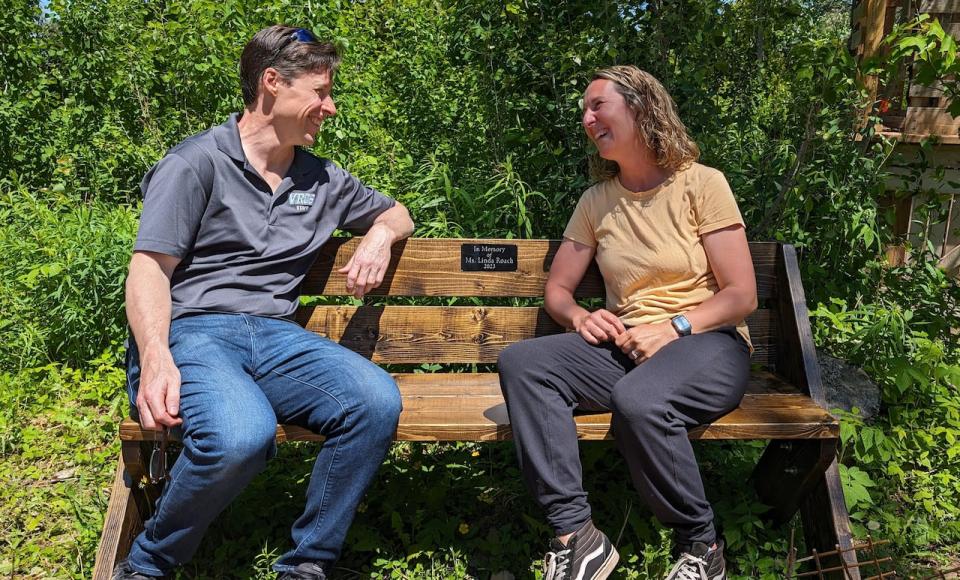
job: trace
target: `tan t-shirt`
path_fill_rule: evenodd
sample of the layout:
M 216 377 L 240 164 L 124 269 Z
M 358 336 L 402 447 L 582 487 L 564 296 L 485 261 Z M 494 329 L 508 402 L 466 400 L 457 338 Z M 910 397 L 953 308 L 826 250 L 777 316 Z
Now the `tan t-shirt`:
M 732 225 L 744 223 L 728 183 L 720 171 L 695 163 L 688 168 L 677 172 L 657 188 L 641 192 L 632 192 L 623 187 L 617 177 L 592 186 L 582 196 L 564 232 L 563 237 L 595 248 L 597 262 L 605 283 L 607 309 L 616 314 L 628 326 L 663 322 L 679 314 L 693 309 L 719 291 L 702 243 L 701 235 Z M 750 343 L 749 332 L 744 321 L 737 325 L 738 332 Z

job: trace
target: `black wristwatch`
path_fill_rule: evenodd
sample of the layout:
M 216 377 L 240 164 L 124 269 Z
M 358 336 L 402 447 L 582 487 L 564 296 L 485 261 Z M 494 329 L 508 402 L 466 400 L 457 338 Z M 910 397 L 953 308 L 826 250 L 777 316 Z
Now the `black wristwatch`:
M 680 337 L 688 336 L 692 333 L 692 328 L 689 322 L 685 316 L 681 314 L 676 316 L 671 319 L 671 324 Z

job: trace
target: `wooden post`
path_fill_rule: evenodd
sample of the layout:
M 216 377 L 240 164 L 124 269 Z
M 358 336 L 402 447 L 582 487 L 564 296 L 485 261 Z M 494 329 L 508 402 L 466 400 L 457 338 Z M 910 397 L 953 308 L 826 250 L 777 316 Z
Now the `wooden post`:
M 777 442 L 773 441 L 756 469 L 784 470 L 791 467 L 801 475 L 805 465 L 810 469 L 826 467 L 800 505 L 807 545 L 828 552 L 836 546 L 843 550 L 842 557 L 852 570 L 849 578 L 860 579 L 850 528 L 849 517 L 845 504 L 837 464 L 828 449 L 820 448 L 815 455 L 812 449 L 792 451 L 794 458 L 772 447 Z M 808 392 L 812 399 L 824 409 L 828 408 L 822 384 L 809 322 L 809 317 L 795 249 L 789 245 L 783 245 L 777 263 L 778 273 L 777 278 L 781 336 L 780 343 L 785 346 L 777 353 L 777 371 Z M 780 502 L 782 514 L 792 501 Z
M 861 63 L 879 54 L 880 45 L 883 38 L 886 13 L 886 0 L 862 0 L 854 9 L 855 25 L 859 25 L 862 52 L 858 55 Z M 867 100 L 860 114 L 858 129 L 866 127 L 878 93 L 878 79 L 876 75 L 866 75 L 859 78 L 867 92 Z
M 913 198 L 909 196 L 897 199 L 892 195 L 888 195 L 881 201 L 881 207 L 886 210 L 892 208 L 895 218 L 893 227 L 894 243 L 885 247 L 886 264 L 892 267 L 899 267 L 905 265 L 907 260 L 906 249 L 906 241 L 909 235 L 912 216 Z
M 93 575 L 93 580 L 111 580 L 116 561 L 126 557 L 134 539 L 143 527 L 143 519 L 133 496 L 137 487 L 137 482 L 133 481 L 128 485 L 124 459 L 122 454 L 119 459 L 99 546 L 96 557 Z
M 839 550 L 839 554 L 830 558 L 838 558 L 843 562 L 834 562 L 830 567 L 842 565 L 848 571 L 842 575 L 832 574 L 826 577 L 860 580 L 860 572 L 849 523 L 849 516 L 845 505 L 837 462 L 833 460 L 811 493 L 806 497 L 801 505 L 801 513 L 805 538 L 808 548 L 814 547 L 822 552 L 826 551 Z

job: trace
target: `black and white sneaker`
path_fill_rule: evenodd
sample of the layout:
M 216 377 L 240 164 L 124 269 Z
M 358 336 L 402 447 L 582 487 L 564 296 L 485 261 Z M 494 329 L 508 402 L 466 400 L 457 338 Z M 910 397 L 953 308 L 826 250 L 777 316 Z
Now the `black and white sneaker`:
M 606 536 L 594 527 L 593 522 L 588 522 L 569 539 L 565 546 L 556 537 L 550 541 L 550 551 L 546 554 L 543 565 L 543 580 L 604 580 L 613 572 L 619 559 L 618 553 Z
M 664 580 L 726 580 L 725 561 L 723 552 L 724 544 L 722 539 L 718 539 L 716 548 L 709 548 L 705 543 L 695 542 L 693 546 L 682 552 L 678 560 Z
M 307 562 L 299 565 L 293 570 L 284 573 L 280 575 L 278 580 L 326 580 L 326 576 L 323 568 L 319 563 Z
M 131 567 L 126 559 L 125 559 L 117 563 L 111 580 L 163 580 L 166 576 L 153 576 L 140 573 L 135 570 Z

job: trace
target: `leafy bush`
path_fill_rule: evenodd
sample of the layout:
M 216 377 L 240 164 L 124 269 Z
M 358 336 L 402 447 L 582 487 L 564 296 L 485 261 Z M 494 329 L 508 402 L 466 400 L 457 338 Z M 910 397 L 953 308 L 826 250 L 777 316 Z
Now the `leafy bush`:
M 813 311 L 818 342 L 833 352 L 862 366 L 880 384 L 883 412 L 871 422 L 865 422 L 856 414 L 843 414 L 842 430 L 843 456 L 849 466 L 844 469 L 845 496 L 858 534 L 897 538 L 899 550 L 926 553 L 931 545 L 960 543 L 960 474 L 955 470 L 960 449 L 960 350 L 954 329 L 960 327 L 957 305 L 960 289 L 929 261 L 892 270 L 882 270 L 877 277 L 882 281 L 872 299 L 855 308 L 836 298 Z
M 136 229 L 136 216 L 130 208 L 97 201 L 88 203 L 80 202 L 59 188 L 37 193 L 23 186 L 0 184 L 0 262 L 0 371 L 16 371 L 54 361 L 84 364 L 124 337 L 123 283 Z

